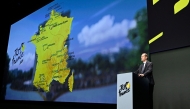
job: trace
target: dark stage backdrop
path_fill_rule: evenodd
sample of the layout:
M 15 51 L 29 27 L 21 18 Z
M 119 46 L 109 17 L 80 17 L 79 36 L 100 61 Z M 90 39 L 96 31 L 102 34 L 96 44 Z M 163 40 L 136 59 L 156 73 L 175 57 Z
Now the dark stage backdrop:
M 154 70 L 153 72 L 155 81 L 154 98 L 154 109 L 190 109 L 190 103 L 189 105 L 190 97 L 190 84 L 189 80 L 190 76 L 190 47 L 185 47 L 187 48 L 181 48 L 179 49 L 162 52 L 151 54 L 151 59 L 154 64 Z
M 154 109 L 190 109 L 190 104 L 187 103 L 190 101 L 190 94 L 189 96 L 190 87 L 189 89 L 190 83 L 188 80 L 190 76 L 190 66 L 189 68 L 190 62 L 190 38 L 189 31 L 190 21 L 189 23 L 190 16 L 188 16 L 190 9 L 190 4 L 189 0 L 147 0 L 148 17 L 149 49 L 151 61 L 154 63 L 154 72 L 153 72 L 155 80 L 154 101 Z
M 148 18 L 149 38 L 151 41 L 150 42 L 150 53 L 177 48 L 180 47 L 189 46 L 190 44 L 189 25 L 190 27 L 190 18 L 189 14 L 190 10 L 190 4 L 189 0 L 147 0 L 148 12 Z M 156 39 L 154 40 L 151 39 Z

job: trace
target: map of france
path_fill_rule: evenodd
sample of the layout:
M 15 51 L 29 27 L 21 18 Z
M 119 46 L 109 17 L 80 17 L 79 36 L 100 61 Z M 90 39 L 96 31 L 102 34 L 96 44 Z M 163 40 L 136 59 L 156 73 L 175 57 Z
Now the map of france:
M 64 17 L 59 13 L 52 10 L 50 16 L 49 20 L 46 23 L 44 27 L 40 26 L 40 29 L 39 34 L 36 34 L 31 37 L 31 42 L 35 45 L 36 49 L 37 57 L 37 61 L 34 79 L 33 83 L 35 87 L 40 88 L 47 92 L 49 91 L 50 83 L 54 80 L 59 82 L 63 84 L 70 73 L 70 69 L 67 66 L 68 53 L 68 49 L 66 43 L 67 38 L 70 33 L 70 30 L 73 18 L 69 18 L 65 16 Z M 72 91 L 73 79 L 73 73 L 72 73 L 69 79 L 69 90 Z

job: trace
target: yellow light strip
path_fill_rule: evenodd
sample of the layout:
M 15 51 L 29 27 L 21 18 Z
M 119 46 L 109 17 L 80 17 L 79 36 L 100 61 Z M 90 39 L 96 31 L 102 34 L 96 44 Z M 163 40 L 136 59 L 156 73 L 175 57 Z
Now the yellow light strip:
M 187 7 L 188 3 L 189 5 L 189 0 L 179 0 L 174 6 L 174 14 L 178 13 L 180 11 L 186 7 Z
M 153 0 L 153 5 L 154 5 L 160 0 Z
M 150 40 L 149 39 L 149 44 L 150 44 L 155 41 L 163 35 L 163 32 L 160 33 L 154 37 Z

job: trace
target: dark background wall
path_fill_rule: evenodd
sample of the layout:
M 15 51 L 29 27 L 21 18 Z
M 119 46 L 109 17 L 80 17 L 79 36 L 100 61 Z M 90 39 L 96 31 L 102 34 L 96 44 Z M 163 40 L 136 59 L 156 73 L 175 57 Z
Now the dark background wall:
M 156 53 L 151 55 L 151 59 L 154 64 L 153 68 L 154 70 L 154 78 L 156 82 L 155 86 L 154 95 L 154 109 L 190 109 L 190 103 L 189 105 L 190 99 L 190 84 L 189 80 L 190 76 L 190 47 L 186 47 L 184 48 L 183 48 Z
M 154 0 L 147 0 L 148 6 L 148 18 L 149 38 L 151 39 L 160 33 L 163 32 L 163 33 L 162 37 L 161 37 L 154 42 L 150 44 L 150 53 L 158 52 L 161 51 L 166 50 L 173 49 L 186 46 L 190 46 L 190 36 L 189 34 L 190 18 L 189 14 L 190 10 L 190 2 L 182 2 L 185 0 L 180 0 L 182 3 L 178 2 L 179 0 L 158 0 L 158 2 L 153 5 L 153 1 L 156 1 Z M 174 13 L 176 9 L 182 9 L 176 13 Z M 179 8 L 174 8 L 177 6 Z
M 190 103 L 189 105 L 190 97 L 190 84 L 189 80 L 190 76 L 190 37 L 189 32 L 190 20 L 189 22 L 190 16 L 188 16 L 190 9 L 190 2 L 186 2 L 182 0 L 164 0 L 160 0 L 153 5 L 153 0 L 148 0 L 148 7 L 149 39 L 154 38 L 159 33 L 163 32 L 163 35 L 152 43 L 150 45 L 150 56 L 153 63 L 153 74 L 155 79 L 154 98 L 154 109 L 190 109 Z M 175 12 L 177 4 L 179 10 L 176 14 Z M 182 2 L 179 6 L 180 1 Z

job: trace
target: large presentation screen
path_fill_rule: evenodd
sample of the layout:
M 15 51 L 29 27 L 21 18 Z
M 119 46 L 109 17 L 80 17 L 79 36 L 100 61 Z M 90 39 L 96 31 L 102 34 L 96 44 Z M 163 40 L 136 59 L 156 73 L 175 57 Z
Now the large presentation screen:
M 7 54 L 5 66 L 5 73 L 7 74 L 5 100 L 39 101 L 70 102 L 97 103 L 101 103 L 116 104 L 117 94 L 117 74 L 135 71 L 140 63 L 140 56 L 142 52 L 148 52 L 149 50 L 147 28 L 147 17 L 146 0 L 76 0 L 55 0 L 24 18 L 11 25 L 7 50 Z

